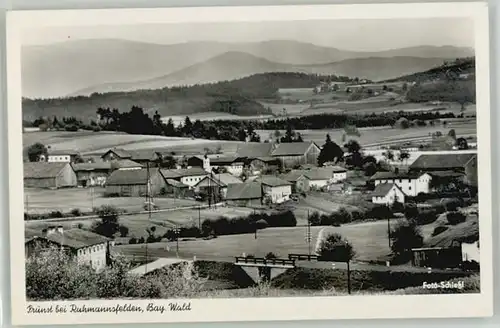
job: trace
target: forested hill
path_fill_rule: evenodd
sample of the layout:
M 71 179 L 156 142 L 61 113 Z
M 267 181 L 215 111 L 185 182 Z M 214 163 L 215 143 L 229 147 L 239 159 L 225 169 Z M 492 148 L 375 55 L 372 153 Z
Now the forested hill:
M 446 63 L 442 65 L 425 71 L 412 74 L 406 75 L 396 78 L 384 81 L 385 82 L 394 82 L 398 81 L 415 82 L 421 82 L 441 80 L 450 80 L 458 79 L 461 74 L 475 74 L 475 57 L 469 58 L 459 58 L 454 61 Z
M 23 119 L 28 120 L 33 120 L 39 117 L 60 116 L 71 116 L 81 119 L 95 118 L 97 107 L 116 108 L 123 110 L 128 110 L 133 106 L 138 106 L 144 108 L 147 114 L 151 114 L 157 111 L 162 116 L 181 114 L 183 115 L 211 111 L 223 111 L 239 115 L 250 115 L 267 114 L 268 110 L 254 99 L 275 99 L 278 88 L 312 88 L 321 81 L 350 81 L 349 77 L 341 77 L 333 75 L 323 75 L 299 73 L 284 73 L 262 73 L 239 79 L 208 84 L 167 88 L 152 90 L 139 90 L 130 92 L 94 93 L 89 96 L 80 96 L 64 98 L 46 99 L 23 99 Z

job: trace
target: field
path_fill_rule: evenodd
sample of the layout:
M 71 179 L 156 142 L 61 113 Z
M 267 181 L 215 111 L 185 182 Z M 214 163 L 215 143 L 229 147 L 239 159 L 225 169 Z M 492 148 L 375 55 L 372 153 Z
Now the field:
M 386 127 L 360 128 L 361 137 L 353 136 L 347 136 L 348 139 L 353 139 L 358 140 L 362 147 L 367 147 L 380 145 L 399 142 L 406 142 L 419 140 L 430 140 L 430 134 L 440 131 L 443 135 L 447 134 L 451 127 L 436 126 L 432 127 L 415 127 L 407 129 L 402 129 Z M 305 141 L 313 141 L 322 146 L 325 142 L 326 134 L 330 134 L 332 140 L 338 143 L 342 142 L 343 129 L 320 129 L 316 130 L 297 130 L 302 136 Z M 455 129 L 457 137 L 464 136 L 476 135 L 476 123 L 468 122 L 470 123 L 457 125 L 453 127 Z M 272 131 L 268 130 L 257 130 L 262 140 L 267 139 Z M 285 134 L 284 129 L 280 133 Z
M 25 211 L 29 211 L 30 214 L 37 213 L 45 213 L 53 211 L 60 211 L 64 213 L 76 208 L 83 212 L 89 211 L 94 207 L 98 207 L 102 205 L 112 205 L 129 212 L 133 212 L 142 211 L 144 206 L 145 198 L 141 197 L 103 197 L 103 188 L 94 188 L 94 192 L 87 188 L 77 188 L 53 190 L 25 188 L 24 192 L 25 202 Z M 161 209 L 166 209 L 180 207 L 195 206 L 199 204 L 193 200 L 168 198 L 155 198 L 154 202 Z
M 27 147 L 37 142 L 41 142 L 52 150 L 72 150 L 77 151 L 84 155 L 97 154 L 101 154 L 113 147 L 117 147 L 129 150 L 134 150 L 153 149 L 159 151 L 169 152 L 174 151 L 180 154 L 199 153 L 203 153 L 204 148 L 208 148 L 215 149 L 220 146 L 223 151 L 235 151 L 239 142 L 225 141 L 217 141 L 201 139 L 195 139 L 172 137 L 141 135 L 134 135 L 116 132 L 93 132 L 85 131 L 79 132 L 51 131 L 49 132 L 29 132 L 23 133 L 23 144 L 26 152 Z
M 223 236 L 210 240 L 199 240 L 179 241 L 179 252 L 180 256 L 211 259 L 230 260 L 244 253 L 259 256 L 264 256 L 270 251 L 281 257 L 285 257 L 290 253 L 307 253 L 309 246 L 305 240 L 306 232 L 306 227 L 292 227 L 290 228 L 269 228 L 258 231 L 256 240 L 253 234 L 246 234 Z M 320 231 L 340 233 L 352 243 L 358 255 L 356 261 L 368 261 L 383 258 L 389 254 L 387 235 L 387 221 L 376 221 L 363 223 L 346 225 L 339 227 L 311 227 L 312 239 L 311 245 L 313 252 Z M 163 242 L 148 245 L 148 254 L 154 257 L 175 256 L 175 242 Z M 144 255 L 146 245 L 117 245 L 115 250 L 125 255 L 139 257 Z M 170 251 L 165 250 L 169 247 Z

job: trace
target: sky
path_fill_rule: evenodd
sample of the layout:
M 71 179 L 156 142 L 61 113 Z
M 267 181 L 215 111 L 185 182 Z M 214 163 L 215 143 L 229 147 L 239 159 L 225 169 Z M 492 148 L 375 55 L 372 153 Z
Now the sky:
M 81 39 L 121 39 L 163 44 L 172 44 L 193 41 L 248 42 L 256 42 L 270 40 L 293 40 L 312 43 L 321 46 L 333 47 L 345 50 L 362 51 L 378 51 L 423 45 L 440 46 L 447 45 L 469 47 L 474 48 L 474 35 L 473 20 L 465 18 L 426 18 L 418 19 L 346 20 L 236 23 L 202 23 L 123 26 L 112 26 L 40 28 L 36 30 L 25 30 L 22 35 L 23 45 L 41 45 Z

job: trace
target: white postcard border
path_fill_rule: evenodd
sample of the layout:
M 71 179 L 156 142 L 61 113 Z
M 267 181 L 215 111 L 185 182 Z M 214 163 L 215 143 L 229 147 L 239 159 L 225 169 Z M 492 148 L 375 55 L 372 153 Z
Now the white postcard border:
M 482 2 L 462 3 L 379 4 L 291 6 L 217 7 L 183 8 L 16 11 L 7 13 L 7 72 L 8 122 L 10 245 L 12 323 L 16 325 L 118 323 L 257 321 L 390 318 L 477 317 L 491 316 L 493 312 L 493 284 L 491 174 L 489 63 L 489 20 L 487 4 Z M 21 45 L 18 33 L 23 29 L 38 27 L 152 24 L 189 22 L 280 21 L 319 19 L 364 19 L 425 18 L 430 17 L 471 17 L 475 21 L 478 146 L 478 162 L 481 262 L 481 294 L 397 296 L 382 295 L 374 296 L 301 297 L 228 299 L 190 299 L 192 310 L 184 312 L 149 313 L 139 314 L 135 313 L 49 314 L 26 314 L 25 284 L 23 200 L 21 79 Z M 103 305 L 132 304 L 145 307 L 149 302 L 169 304 L 169 300 L 120 300 L 114 301 L 96 300 L 92 301 L 58 302 L 37 302 L 38 305 L 53 305 L 84 304 L 90 306 Z

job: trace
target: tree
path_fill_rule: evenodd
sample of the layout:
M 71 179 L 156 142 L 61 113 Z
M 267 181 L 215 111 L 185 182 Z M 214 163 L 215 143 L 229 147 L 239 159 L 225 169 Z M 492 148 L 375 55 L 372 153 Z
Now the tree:
M 101 220 L 94 223 L 92 226 L 91 230 L 98 234 L 100 234 L 107 237 L 111 237 L 119 231 L 120 227 L 118 222 L 119 216 L 119 212 L 117 208 L 113 206 L 109 205 L 103 205 L 97 209 L 96 213 Z
M 461 137 L 456 140 L 456 146 L 461 150 L 465 150 L 469 148 L 468 145 L 467 140 L 465 138 Z
M 129 232 L 129 228 L 125 226 L 122 225 L 119 227 L 120 237 L 127 237 L 127 236 Z
M 37 142 L 29 147 L 27 151 L 29 162 L 34 162 L 39 161 L 42 155 L 47 159 L 48 154 L 48 150 L 46 146 L 41 143 Z
M 386 161 L 393 161 L 394 159 L 394 153 L 390 150 L 388 150 L 384 152 L 383 155 L 386 159 Z
M 391 232 L 390 237 L 392 242 L 391 245 L 391 249 L 394 255 L 399 259 L 405 261 L 410 259 L 412 249 L 422 247 L 423 243 L 423 238 L 420 231 L 415 221 L 411 220 L 411 221 L 402 222 L 397 225 Z
M 331 140 L 331 138 L 329 134 L 327 134 L 325 143 L 322 148 L 319 155 L 318 156 L 318 165 L 321 166 L 326 162 L 339 162 L 343 157 L 344 152 L 343 151 L 341 147 Z
M 325 238 L 320 241 L 318 249 L 318 254 L 321 259 L 326 261 L 339 262 L 345 262 L 347 266 L 348 293 L 350 294 L 350 262 L 355 256 L 355 252 L 351 244 L 338 233 L 331 233 Z
M 369 162 L 364 165 L 365 175 L 366 176 L 372 176 L 377 172 L 377 168 L 376 164 L 372 163 L 373 162 Z
M 405 150 L 401 150 L 399 154 L 399 161 L 404 162 L 402 161 L 406 161 L 407 162 L 410 157 L 410 153 L 409 152 Z
M 448 136 L 454 139 L 456 139 L 456 133 L 454 129 L 452 129 L 448 132 Z
M 408 83 L 405 82 L 402 86 L 402 91 L 406 92 L 408 89 Z
M 246 131 L 244 129 L 240 129 L 238 132 L 238 140 L 241 141 L 246 141 L 247 135 Z
M 350 140 L 345 146 L 347 149 L 349 153 L 359 153 L 361 147 L 357 141 L 355 140 Z

